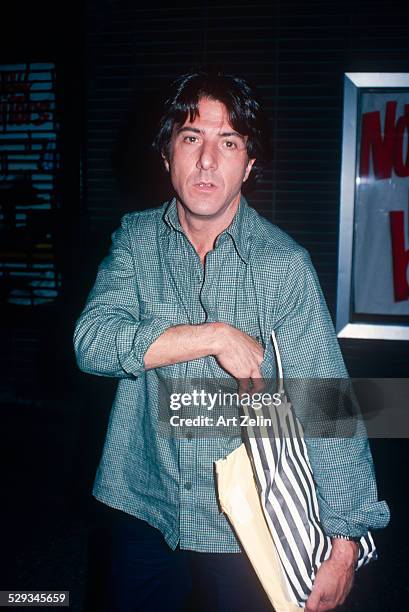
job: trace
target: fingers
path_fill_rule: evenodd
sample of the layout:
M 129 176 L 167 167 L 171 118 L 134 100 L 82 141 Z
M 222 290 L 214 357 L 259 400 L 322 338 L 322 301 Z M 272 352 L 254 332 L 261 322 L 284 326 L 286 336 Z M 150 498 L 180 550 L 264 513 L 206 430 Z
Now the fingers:
M 305 607 L 305 612 L 328 612 L 333 610 L 340 604 L 330 603 L 326 603 L 322 601 L 320 601 L 317 607 Z
M 241 397 L 245 394 L 250 394 L 251 392 L 251 379 L 249 378 L 240 378 L 238 379 L 239 387 L 239 396 Z
M 319 591 L 313 589 L 306 603 L 305 610 L 305 612 L 321 612 L 320 609 L 321 595 Z
M 254 393 L 261 393 L 265 390 L 266 386 L 265 382 L 259 369 L 257 372 L 253 372 L 251 379 L 252 383 L 252 388 L 251 392 Z

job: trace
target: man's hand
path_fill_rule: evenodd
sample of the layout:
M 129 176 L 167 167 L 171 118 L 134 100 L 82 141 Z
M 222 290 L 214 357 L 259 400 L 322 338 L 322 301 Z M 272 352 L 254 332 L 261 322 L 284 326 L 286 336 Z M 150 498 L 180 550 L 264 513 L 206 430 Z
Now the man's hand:
M 352 587 L 353 583 L 356 562 L 358 553 L 358 544 L 354 542 L 335 538 L 331 541 L 333 546 L 329 559 L 323 562 L 318 571 L 315 579 L 313 589 L 306 603 L 305 612 L 324 612 L 335 608 L 344 602 Z
M 224 323 L 219 329 L 219 335 L 216 346 L 214 355 L 219 364 L 225 371 L 238 380 L 239 384 L 239 393 L 261 392 L 264 388 L 260 366 L 263 360 L 264 353 L 261 345 L 250 336 L 234 327 Z

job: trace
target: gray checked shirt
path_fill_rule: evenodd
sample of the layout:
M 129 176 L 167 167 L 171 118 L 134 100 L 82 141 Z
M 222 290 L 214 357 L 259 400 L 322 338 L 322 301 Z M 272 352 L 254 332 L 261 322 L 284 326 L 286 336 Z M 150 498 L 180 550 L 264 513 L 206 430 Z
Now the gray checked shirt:
M 120 228 L 113 234 L 110 253 L 100 264 L 96 281 L 76 326 L 74 341 L 78 365 L 86 373 L 119 378 L 103 452 L 95 479 L 93 494 L 99 501 L 144 520 L 161 531 L 169 546 L 206 552 L 239 552 L 240 548 L 226 518 L 220 511 L 216 498 L 213 463 L 239 446 L 240 436 L 163 436 L 158 428 L 158 389 L 160 380 L 170 378 L 225 378 L 226 374 L 212 356 L 145 371 L 144 356 L 149 346 L 169 327 L 179 324 L 198 324 L 215 321 L 225 322 L 260 340 L 265 348 L 262 370 L 265 376 L 275 377 L 274 355 L 269 338 L 274 329 L 280 347 L 285 377 L 314 378 L 343 378 L 347 375 L 333 327 L 316 275 L 307 252 L 283 232 L 258 214 L 242 197 L 232 224 L 218 236 L 213 250 L 207 254 L 205 269 L 180 225 L 175 200 L 158 208 L 124 215 Z M 322 524 L 328 535 L 339 534 L 359 537 L 371 529 L 383 528 L 389 521 L 389 511 L 386 503 L 378 500 L 372 457 L 366 437 L 355 438 L 305 439 L 316 484 Z

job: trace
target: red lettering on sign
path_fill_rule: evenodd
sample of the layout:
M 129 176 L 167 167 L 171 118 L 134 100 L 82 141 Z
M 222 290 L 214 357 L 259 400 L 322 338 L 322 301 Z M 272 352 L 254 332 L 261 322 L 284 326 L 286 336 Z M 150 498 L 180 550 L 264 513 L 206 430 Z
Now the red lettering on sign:
M 369 176 L 370 164 L 370 157 L 372 152 L 372 156 L 375 178 L 380 179 L 390 178 L 392 172 L 395 129 L 395 119 L 397 103 L 396 101 L 387 102 L 386 109 L 384 131 L 384 135 L 382 139 L 380 112 L 378 111 L 364 113 L 362 117 L 362 130 L 360 154 L 360 176 L 365 177 Z
M 404 221 L 404 211 L 391 211 L 389 214 L 390 218 L 392 249 L 393 273 L 394 291 L 395 301 L 398 302 L 409 299 L 409 286 L 407 278 L 407 271 L 409 264 L 409 248 L 405 250 Z
M 409 104 L 405 106 L 405 111 L 403 116 L 399 118 L 396 124 L 395 133 L 394 156 L 394 164 L 395 172 L 398 177 L 405 177 L 409 176 Z M 404 136 L 406 130 L 406 156 L 403 150 L 404 142 Z
M 360 176 L 368 178 L 370 171 L 370 160 L 372 159 L 375 178 L 379 180 L 390 178 L 393 170 L 398 177 L 409 177 L 409 105 L 405 105 L 404 114 L 395 122 L 397 101 L 388 101 L 386 107 L 384 130 L 382 135 L 380 111 L 364 113 L 362 117 L 362 122 L 360 156 Z M 405 137 L 406 131 L 406 151 L 404 151 Z

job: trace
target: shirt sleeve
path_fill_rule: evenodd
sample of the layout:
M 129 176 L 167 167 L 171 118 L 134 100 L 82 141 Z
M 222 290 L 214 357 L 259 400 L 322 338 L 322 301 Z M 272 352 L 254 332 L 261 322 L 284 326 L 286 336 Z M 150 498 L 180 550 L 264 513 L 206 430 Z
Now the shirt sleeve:
M 352 434 L 348 429 L 343 433 L 326 437 L 325 430 L 310 436 L 306 434 L 305 441 L 316 485 L 321 521 L 328 536 L 337 534 L 353 537 L 359 537 L 366 534 L 368 530 L 383 528 L 388 524 L 390 516 L 386 502 L 378 500 L 377 488 L 373 462 L 368 440 L 362 420 L 358 418 Z M 326 379 L 347 379 L 348 376 L 334 329 L 317 276 L 307 252 L 301 248 L 291 256 L 286 275 L 282 280 L 276 319 L 276 334 L 283 364 L 284 380 L 293 379 L 295 387 L 301 387 L 319 385 Z M 297 401 L 289 394 L 296 412 L 306 431 L 313 416 L 310 404 L 306 412 L 298 413 Z M 326 408 L 327 413 L 337 409 L 337 399 Z
M 74 346 L 78 366 L 82 371 L 97 375 L 123 378 L 128 377 L 136 377 L 145 371 L 144 356 L 149 346 L 165 331 L 176 323 L 157 316 L 141 317 L 135 272 L 130 245 L 128 226 L 128 215 L 124 215 L 121 226 L 112 236 L 112 242 L 109 255 L 103 260 L 99 267 L 96 281 L 89 295 L 84 309 L 76 323 L 74 335 Z

